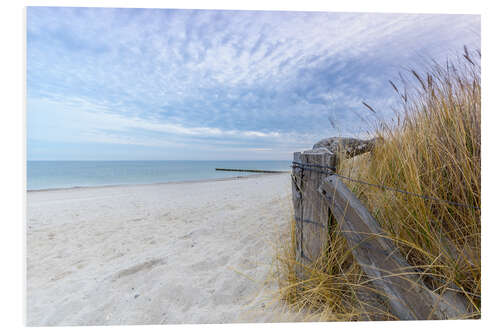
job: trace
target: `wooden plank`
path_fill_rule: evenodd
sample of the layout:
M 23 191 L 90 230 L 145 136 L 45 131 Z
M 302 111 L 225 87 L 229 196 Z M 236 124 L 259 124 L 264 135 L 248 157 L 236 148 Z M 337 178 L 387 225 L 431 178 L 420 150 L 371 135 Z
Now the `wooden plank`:
M 238 169 L 220 168 L 215 168 L 216 171 L 224 171 L 243 172 L 262 173 L 287 173 L 290 171 L 284 171 L 266 170 L 261 170 L 243 169 Z
M 375 144 L 375 140 L 362 140 L 351 138 L 332 137 L 319 141 L 314 145 L 312 150 L 294 153 L 294 163 L 321 166 L 321 167 L 296 167 L 292 169 L 292 195 L 296 225 L 296 258 L 299 263 L 306 264 L 312 263 L 320 256 L 328 241 L 329 208 L 317 190 L 323 181 L 329 174 L 329 170 L 322 167 L 330 168 L 335 170 L 338 160 L 338 153 L 345 152 L 347 157 L 351 157 L 372 150 Z M 298 269 L 299 277 L 306 278 Z
M 296 168 L 292 168 L 291 180 L 292 186 L 292 200 L 295 217 L 295 248 L 296 262 L 303 263 L 302 252 L 302 215 L 302 210 L 304 194 L 302 188 L 304 185 L 304 174 L 302 169 Z M 296 274 L 299 279 L 304 279 L 304 270 L 300 265 L 296 265 Z M 296 152 L 294 155 L 294 162 L 298 162 L 301 161 L 300 152 Z
M 333 175 L 324 179 L 319 188 L 319 192 L 329 204 L 342 233 L 347 240 L 355 258 L 366 274 L 373 280 L 373 284 L 387 296 L 394 315 L 403 320 L 438 319 L 444 319 L 459 318 L 469 313 L 468 304 L 463 296 L 453 292 L 449 292 L 439 295 L 433 292 L 420 282 L 417 273 L 404 259 L 392 241 L 386 237 L 378 223 L 356 197 L 337 176 Z
M 327 228 L 328 220 L 328 208 L 325 204 L 322 197 L 318 191 L 318 188 L 327 174 L 319 173 L 314 170 L 306 170 L 295 167 L 292 171 L 292 197 L 294 209 L 296 225 L 296 260 L 300 263 L 307 265 L 315 261 L 320 255 L 328 240 Z M 294 153 L 294 162 L 306 164 L 316 164 L 331 167 L 335 167 L 335 155 L 323 148 L 302 152 Z M 297 273 L 300 278 L 306 278 L 299 266 Z

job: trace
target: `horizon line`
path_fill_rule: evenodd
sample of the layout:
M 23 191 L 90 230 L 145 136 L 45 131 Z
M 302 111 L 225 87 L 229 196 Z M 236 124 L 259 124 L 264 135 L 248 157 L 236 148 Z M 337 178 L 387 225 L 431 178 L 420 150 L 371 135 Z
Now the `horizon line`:
M 62 160 L 54 159 L 49 159 L 45 160 L 39 159 L 33 160 L 26 160 L 26 162 L 124 162 L 145 161 L 149 161 L 156 162 L 160 161 L 169 162 L 167 161 L 173 162 L 177 161 L 188 162 L 205 162 L 228 161 L 245 161 L 243 162 L 252 161 L 290 161 L 293 159 L 278 159 L 274 160 L 264 159 L 233 159 L 201 160 L 203 159 L 198 160 L 186 159 L 157 159 L 159 160 L 151 159 L 139 159 L 127 160 L 123 159 L 111 160 L 76 160 L 60 159 Z

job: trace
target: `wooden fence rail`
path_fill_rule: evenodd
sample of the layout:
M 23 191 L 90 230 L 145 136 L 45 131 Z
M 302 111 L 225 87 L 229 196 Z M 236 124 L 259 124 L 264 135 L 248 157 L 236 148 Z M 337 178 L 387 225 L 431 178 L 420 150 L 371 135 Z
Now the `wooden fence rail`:
M 330 174 L 336 169 L 339 151 L 347 145 L 352 156 L 373 149 L 373 141 L 363 141 L 352 139 L 332 138 L 323 140 L 310 151 L 294 153 L 294 167 L 292 171 L 292 194 L 296 226 L 296 259 L 299 263 L 297 273 L 298 277 L 302 279 L 307 278 L 305 270 L 301 268 L 314 263 L 326 248 L 329 237 L 329 223 L 337 223 L 342 234 L 352 249 L 354 258 L 377 289 L 386 296 L 392 313 L 402 320 L 439 319 L 461 318 L 469 314 L 468 303 L 462 295 L 451 291 L 438 294 L 430 290 L 422 283 L 418 272 L 408 264 L 395 245 L 383 232 L 379 224 L 357 198 L 337 176 Z M 307 167 L 309 165 L 322 166 L 313 168 Z
M 319 190 L 332 210 L 336 222 L 353 253 L 357 262 L 376 287 L 383 292 L 388 299 L 393 312 L 400 320 L 434 319 L 442 319 L 461 318 L 468 312 L 466 299 L 451 290 L 440 295 L 428 289 L 420 280 L 420 275 L 406 261 L 400 253 L 394 243 L 384 233 L 378 223 L 356 197 L 337 176 L 333 175 L 323 180 Z

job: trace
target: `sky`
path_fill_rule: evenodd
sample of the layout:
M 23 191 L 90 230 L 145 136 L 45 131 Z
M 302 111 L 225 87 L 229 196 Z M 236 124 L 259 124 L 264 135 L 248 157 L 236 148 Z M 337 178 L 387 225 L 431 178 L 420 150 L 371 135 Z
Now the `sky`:
M 322 138 L 333 136 L 367 137 L 373 121 L 390 118 L 398 102 L 389 80 L 397 81 L 398 74 L 410 68 L 423 68 L 430 58 L 441 62 L 460 53 L 464 46 L 480 48 L 480 16 L 474 15 L 249 11 L 27 7 L 27 160 L 290 160 L 294 151 L 309 149 Z M 365 101 L 377 111 L 375 115 L 362 105 Z

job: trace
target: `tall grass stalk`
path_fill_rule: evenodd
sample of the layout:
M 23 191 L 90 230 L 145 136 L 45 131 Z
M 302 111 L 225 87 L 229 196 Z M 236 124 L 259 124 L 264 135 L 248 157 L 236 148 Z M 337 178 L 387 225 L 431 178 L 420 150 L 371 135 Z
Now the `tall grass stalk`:
M 401 107 L 395 111 L 394 123 L 378 123 L 373 136 L 382 138 L 374 151 L 354 159 L 343 159 L 338 172 L 365 181 L 480 208 L 481 170 L 481 82 L 480 51 L 472 53 L 465 47 L 463 55 L 457 60 L 443 64 L 432 62 L 425 73 L 410 69 L 399 84 L 390 82 L 401 101 Z M 420 198 L 361 184 L 346 182 L 370 211 L 410 264 L 421 273 L 423 283 L 438 293 L 451 289 L 459 291 L 469 302 L 473 317 L 479 317 L 481 306 L 481 234 L 480 210 Z M 392 319 L 384 309 L 370 307 L 361 297 L 363 289 L 370 288 L 364 281 L 365 277 L 350 254 L 349 247 L 336 230 L 329 245 L 317 263 L 309 267 L 309 280 L 299 282 L 294 273 L 297 264 L 293 247 L 283 248 L 277 255 L 280 266 L 281 297 L 293 307 L 307 309 L 312 313 L 321 313 L 324 320 Z

